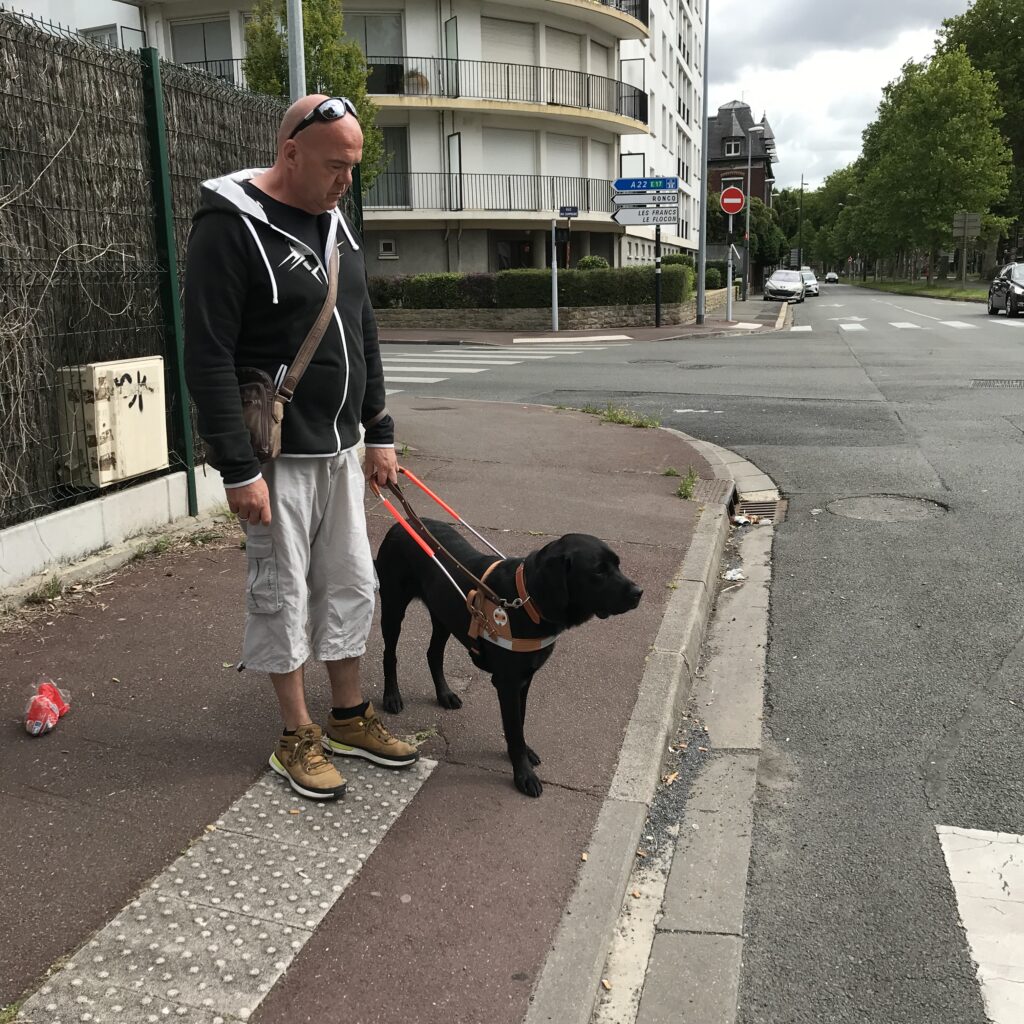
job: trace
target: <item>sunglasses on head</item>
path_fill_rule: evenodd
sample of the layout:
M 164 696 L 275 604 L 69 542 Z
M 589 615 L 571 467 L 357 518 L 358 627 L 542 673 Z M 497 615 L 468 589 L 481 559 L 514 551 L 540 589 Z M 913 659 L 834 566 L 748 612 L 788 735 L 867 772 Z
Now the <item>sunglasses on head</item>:
M 316 121 L 331 122 L 343 118 L 347 115 L 352 115 L 358 122 L 358 112 L 352 101 L 345 97 L 332 97 L 323 101 L 311 110 L 298 124 L 287 138 L 292 139 L 301 131 Z

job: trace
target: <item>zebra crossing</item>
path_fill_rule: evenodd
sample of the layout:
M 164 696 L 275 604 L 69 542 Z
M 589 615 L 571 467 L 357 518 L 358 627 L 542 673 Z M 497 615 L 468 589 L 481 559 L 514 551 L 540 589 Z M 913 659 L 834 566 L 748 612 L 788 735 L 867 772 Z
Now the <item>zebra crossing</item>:
M 937 320 L 936 325 L 961 331 L 976 330 L 983 325 L 957 320 Z M 994 324 L 1016 330 L 1024 330 L 1024 319 L 993 318 L 986 319 L 983 323 Z M 924 325 L 912 322 L 900 321 L 898 322 L 888 322 L 887 326 L 898 330 L 925 331 L 934 329 L 933 325 Z M 861 323 L 851 322 L 839 322 L 836 326 L 844 332 L 852 332 L 869 331 L 871 327 Z M 811 325 L 796 325 L 790 327 L 790 333 L 809 333 L 816 330 L 823 331 L 831 330 L 831 325 L 821 328 L 817 328 Z
M 567 343 L 555 344 L 545 343 L 543 351 L 500 348 L 489 346 L 450 346 L 427 350 L 426 346 L 397 350 L 392 345 L 382 346 L 381 358 L 384 370 L 386 391 L 388 395 L 400 393 L 404 389 L 393 385 L 431 385 L 441 383 L 453 377 L 471 379 L 477 375 L 501 368 L 579 356 L 586 353 L 627 346 L 628 342 L 617 342 L 612 344 L 573 346 Z

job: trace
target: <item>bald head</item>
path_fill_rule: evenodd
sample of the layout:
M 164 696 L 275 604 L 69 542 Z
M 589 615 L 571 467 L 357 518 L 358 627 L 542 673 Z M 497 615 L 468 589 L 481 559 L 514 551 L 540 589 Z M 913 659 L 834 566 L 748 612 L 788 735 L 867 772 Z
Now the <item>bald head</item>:
M 284 144 L 295 129 L 308 114 L 313 109 L 329 97 L 323 94 L 312 94 L 301 98 L 293 103 L 286 111 L 282 119 L 277 138 L 277 149 L 279 155 Z

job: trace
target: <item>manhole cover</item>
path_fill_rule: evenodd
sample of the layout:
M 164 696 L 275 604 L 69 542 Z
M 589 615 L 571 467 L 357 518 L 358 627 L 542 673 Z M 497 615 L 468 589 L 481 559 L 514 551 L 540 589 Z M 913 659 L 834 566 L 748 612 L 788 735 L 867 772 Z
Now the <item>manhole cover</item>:
M 853 519 L 880 522 L 914 522 L 942 515 L 948 509 L 939 503 L 926 499 L 895 495 L 869 495 L 838 499 L 828 504 L 825 508 L 832 514 Z

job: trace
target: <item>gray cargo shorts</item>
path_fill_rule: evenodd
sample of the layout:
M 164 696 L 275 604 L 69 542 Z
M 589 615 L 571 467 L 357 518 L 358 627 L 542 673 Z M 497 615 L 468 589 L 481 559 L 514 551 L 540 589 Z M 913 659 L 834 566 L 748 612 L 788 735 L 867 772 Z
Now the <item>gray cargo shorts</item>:
M 246 588 L 247 613 L 241 660 L 247 669 L 284 674 L 299 668 L 312 656 L 321 661 L 339 660 L 364 655 L 375 603 L 376 580 L 368 538 L 364 506 L 365 480 L 355 448 L 334 457 L 280 458 L 264 465 L 262 472 L 270 492 L 272 524 L 245 525 L 248 568 Z

